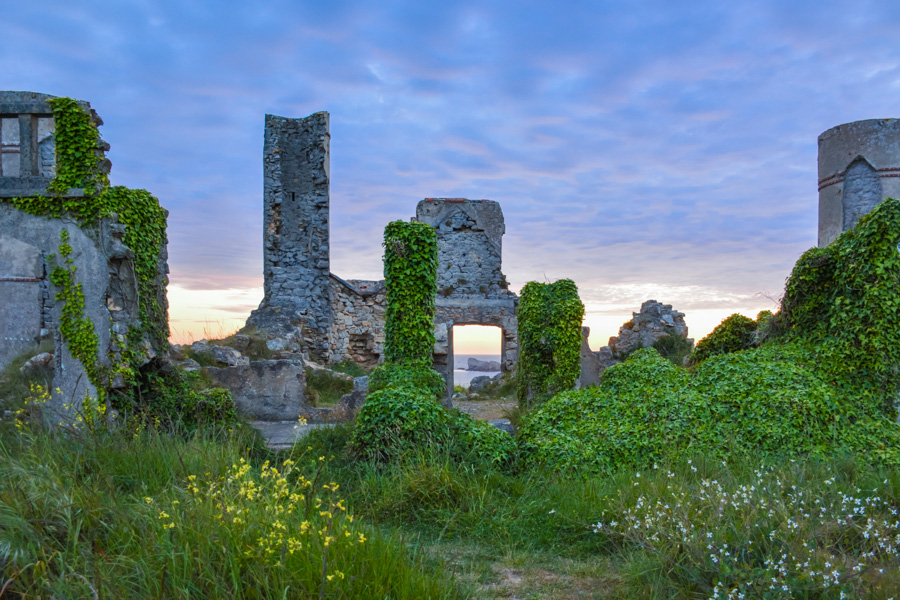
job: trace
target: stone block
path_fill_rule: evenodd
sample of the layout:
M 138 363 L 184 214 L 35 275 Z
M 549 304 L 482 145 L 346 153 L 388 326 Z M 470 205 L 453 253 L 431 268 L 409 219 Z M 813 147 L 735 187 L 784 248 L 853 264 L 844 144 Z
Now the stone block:
M 295 420 L 301 416 L 319 414 L 306 403 L 306 390 L 305 367 L 301 361 L 281 360 L 268 360 L 266 361 L 254 361 L 247 365 L 218 368 L 209 367 L 206 371 L 216 383 L 230 390 L 235 401 L 236 409 L 240 415 L 248 419 L 266 421 Z

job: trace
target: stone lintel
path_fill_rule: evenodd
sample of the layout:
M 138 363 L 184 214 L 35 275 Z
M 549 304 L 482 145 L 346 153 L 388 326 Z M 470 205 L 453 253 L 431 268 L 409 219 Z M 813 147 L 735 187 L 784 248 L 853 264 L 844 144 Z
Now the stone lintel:
M 52 109 L 47 102 L 37 101 L 39 102 L 0 102 L 0 115 L 6 116 L 11 115 L 27 114 L 52 117 Z
M 508 309 L 513 311 L 514 316 L 517 304 L 517 298 L 501 299 L 471 298 L 444 298 L 438 297 L 436 300 L 436 307 L 445 308 L 469 308 L 473 307 L 482 308 Z
M 0 178 L 0 198 L 14 198 L 40 196 L 57 197 L 47 192 L 52 179 L 47 177 L 34 176 L 32 177 L 4 177 Z M 84 189 L 78 188 L 69 188 L 65 194 L 59 195 L 66 198 L 84 197 Z

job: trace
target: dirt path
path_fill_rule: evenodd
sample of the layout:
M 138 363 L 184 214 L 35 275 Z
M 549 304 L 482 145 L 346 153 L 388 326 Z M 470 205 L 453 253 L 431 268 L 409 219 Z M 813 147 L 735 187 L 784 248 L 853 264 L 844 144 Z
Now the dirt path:
M 477 419 L 490 421 L 495 419 L 508 418 L 507 413 L 516 408 L 517 404 L 517 400 L 506 398 L 494 400 L 454 400 L 453 405 L 461 411 L 468 414 Z

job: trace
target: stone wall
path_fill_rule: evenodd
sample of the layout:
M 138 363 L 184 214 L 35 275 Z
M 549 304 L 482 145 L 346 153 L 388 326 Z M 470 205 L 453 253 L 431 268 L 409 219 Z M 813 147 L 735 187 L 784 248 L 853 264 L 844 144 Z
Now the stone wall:
M 52 218 L 33 215 L 15 208 L 6 199 L 47 195 L 56 169 L 53 136 L 55 128 L 48 95 L 29 92 L 0 92 L 0 167 L 0 345 L 0 369 L 18 355 L 36 350 L 42 339 L 53 339 L 54 377 L 51 387 L 54 391 L 48 408 L 62 418 L 78 409 L 86 395 L 97 398 L 97 390 L 89 380 L 82 364 L 72 356 L 58 329 L 63 303 L 56 300 L 57 289 L 50 282 L 50 274 L 56 266 L 72 267 L 84 297 L 83 317 L 89 320 L 98 339 L 97 359 L 102 368 L 123 363 L 129 328 L 141 329 L 138 282 L 134 266 L 134 252 L 123 243 L 126 230 L 114 214 L 91 224 L 81 223 L 70 217 Z M 155 289 L 161 322 L 153 325 L 168 331 L 167 303 L 165 292 L 168 270 L 165 242 L 159 258 Z M 135 360 L 147 362 L 165 349 L 159 346 L 168 343 L 146 337 L 139 345 L 131 348 Z M 101 154 L 110 147 L 98 138 L 98 149 L 102 172 L 108 172 L 111 163 Z M 105 389 L 125 386 L 124 377 L 115 375 L 101 382 Z M 65 259 L 59 254 L 62 233 L 67 232 L 71 254 Z M 78 102 L 97 125 L 103 123 L 87 102 Z M 61 196 L 70 200 L 84 197 L 84 190 L 71 189 Z
M 505 232 L 505 224 L 499 203 L 489 200 L 473 200 L 458 198 L 429 198 L 419 202 L 416 208 L 416 220 L 432 225 L 437 231 L 439 254 L 435 324 L 437 341 L 435 347 L 435 369 L 443 375 L 447 383 L 447 403 L 453 394 L 453 350 L 452 327 L 458 325 L 485 325 L 500 327 L 502 334 L 501 371 L 514 369 L 518 353 L 516 308 L 518 297 L 508 290 L 508 284 L 501 270 L 502 238 Z
M 344 280 L 332 274 L 331 279 L 331 291 L 333 322 L 329 338 L 332 363 L 350 360 L 368 369 L 376 367 L 383 352 L 385 316 L 385 281 L 353 280 Z
M 292 119 L 269 115 L 265 119 L 264 163 L 264 299 L 247 321 L 248 326 L 274 332 L 297 341 L 302 336 L 312 341 L 312 350 L 319 358 L 326 359 L 333 354 L 328 341 L 333 322 L 329 250 L 329 156 L 330 138 L 328 113 L 320 112 L 303 119 Z
M 265 332 L 270 348 L 282 354 L 298 354 L 332 363 L 348 359 L 368 368 L 378 365 L 383 352 L 385 295 L 384 281 L 345 280 L 329 272 L 329 115 L 323 112 L 299 120 L 267 115 L 264 151 L 264 299 L 247 321 L 247 328 Z M 452 326 L 474 324 L 499 326 L 503 331 L 502 370 L 514 369 L 517 355 L 516 295 L 510 292 L 501 268 L 502 240 L 505 228 L 502 212 L 497 201 L 453 198 L 429 198 L 418 203 L 415 220 L 430 224 L 437 230 L 439 253 L 435 367 L 447 378 L 449 399 L 453 387 Z
M 505 232 L 505 225 L 499 203 L 488 200 L 470 200 L 458 198 L 429 198 L 417 203 L 415 220 L 432 225 L 438 231 L 439 265 L 437 280 L 438 296 L 446 298 L 504 298 L 509 295 L 507 282 L 501 271 L 502 236 Z
M 818 139 L 819 213 L 818 240 L 819 247 L 828 245 L 841 233 L 853 227 L 862 216 L 887 197 L 900 197 L 900 119 L 871 119 L 839 125 L 821 134 Z
M 60 388 L 50 408 L 61 413 L 64 403 L 78 407 L 85 394 L 97 398 L 97 389 L 89 382 L 82 363 L 72 357 L 56 326 L 59 322 L 62 304 L 54 300 L 56 291 L 48 279 L 48 274 L 57 264 L 61 232 L 67 230 L 72 251 L 71 258 L 84 294 L 84 316 L 89 319 L 99 340 L 98 358 L 103 365 L 121 361 L 128 327 L 139 324 L 138 294 L 131 251 L 120 242 L 125 227 L 112 218 L 104 219 L 96 227 L 85 228 L 69 218 L 51 219 L 28 214 L 0 201 L 0 298 L 0 368 L 19 354 L 35 350 L 42 339 L 52 338 L 54 347 L 54 377 L 52 389 Z M 148 359 L 156 355 L 155 349 L 149 344 L 143 348 Z M 124 384 L 122 378 L 114 378 L 109 387 L 115 388 Z

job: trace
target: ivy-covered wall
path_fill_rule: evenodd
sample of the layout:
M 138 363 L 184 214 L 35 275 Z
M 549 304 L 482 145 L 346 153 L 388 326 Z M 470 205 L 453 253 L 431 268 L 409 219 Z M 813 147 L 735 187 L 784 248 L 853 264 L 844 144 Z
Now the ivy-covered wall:
M 519 401 L 524 407 L 528 407 L 559 392 L 573 388 L 580 374 L 581 362 L 582 323 L 584 314 L 584 306 L 579 297 L 577 288 L 572 280 L 564 279 L 551 283 L 528 282 L 522 289 L 517 311 L 519 342 L 520 349 L 517 370 Z
M 36 95 L 38 102 L 17 104 L 33 115 L 42 112 L 43 100 L 54 118 L 55 177 L 45 183 L 30 173 L 26 163 L 15 177 L 4 177 L 0 191 L 19 188 L 31 189 L 34 193 L 16 196 L 0 195 L 0 236 L 40 254 L 50 286 L 51 323 L 56 343 L 56 408 L 67 406 L 76 411 L 86 392 L 100 402 L 115 388 L 128 388 L 140 366 L 167 349 L 168 321 L 165 288 L 167 283 L 166 248 L 166 212 L 149 192 L 108 185 L 109 162 L 104 155 L 109 146 L 100 138 L 97 126 L 102 123 L 86 102 Z M 75 359 L 79 368 L 66 368 L 67 359 Z M 29 143 L 26 130 L 22 131 L 22 147 Z
M 384 237 L 384 269 L 386 289 L 385 335 L 384 354 L 385 361 L 400 364 L 431 366 L 433 348 L 435 343 L 434 324 L 437 264 L 438 260 L 437 236 L 435 230 L 429 224 L 414 222 L 409 223 L 397 220 L 386 225 Z

